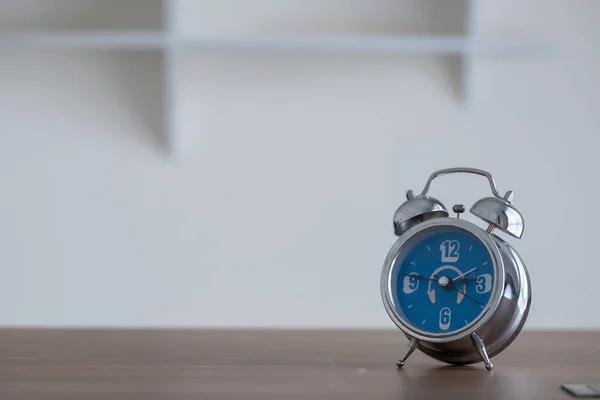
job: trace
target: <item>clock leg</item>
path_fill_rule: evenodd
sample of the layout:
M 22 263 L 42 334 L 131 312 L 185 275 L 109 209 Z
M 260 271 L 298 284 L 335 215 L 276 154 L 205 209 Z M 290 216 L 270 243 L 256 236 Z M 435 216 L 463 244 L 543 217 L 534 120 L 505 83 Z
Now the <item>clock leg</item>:
M 407 349 L 404 355 L 397 363 L 398 368 L 402 368 L 404 366 L 405 362 L 410 356 L 418 346 L 419 342 L 416 339 L 412 338 L 408 344 Z
M 481 339 L 475 334 L 472 334 L 471 337 L 473 343 L 482 359 L 485 364 L 487 370 L 489 371 L 493 368 L 493 364 L 491 362 L 486 350 L 485 345 Z

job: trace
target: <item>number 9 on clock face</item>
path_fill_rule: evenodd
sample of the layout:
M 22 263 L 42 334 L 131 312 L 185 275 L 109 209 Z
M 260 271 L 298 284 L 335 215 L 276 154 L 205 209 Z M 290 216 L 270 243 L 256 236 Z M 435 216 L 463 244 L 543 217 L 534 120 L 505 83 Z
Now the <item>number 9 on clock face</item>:
M 429 229 L 410 239 L 398 254 L 392 264 L 391 285 L 391 293 L 396 311 L 403 321 L 415 331 L 431 335 L 450 334 L 464 329 L 471 325 L 483 314 L 491 300 L 496 278 L 495 267 L 490 253 L 485 245 L 474 235 L 465 230 L 452 226 L 442 226 Z

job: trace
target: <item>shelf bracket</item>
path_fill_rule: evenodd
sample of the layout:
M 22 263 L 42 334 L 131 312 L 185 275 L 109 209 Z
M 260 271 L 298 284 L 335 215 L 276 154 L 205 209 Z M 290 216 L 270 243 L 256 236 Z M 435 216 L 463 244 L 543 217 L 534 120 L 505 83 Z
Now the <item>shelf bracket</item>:
M 163 21 L 165 38 L 163 52 L 163 136 L 166 149 L 170 157 L 176 156 L 180 151 L 180 140 L 178 127 L 177 108 L 179 92 L 178 87 L 177 73 L 176 26 L 177 0 L 163 0 Z

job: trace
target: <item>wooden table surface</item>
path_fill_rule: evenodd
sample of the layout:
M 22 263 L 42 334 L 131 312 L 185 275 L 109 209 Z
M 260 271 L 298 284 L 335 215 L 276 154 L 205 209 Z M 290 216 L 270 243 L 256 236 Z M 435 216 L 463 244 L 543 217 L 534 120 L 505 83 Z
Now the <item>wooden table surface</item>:
M 396 331 L 212 331 L 176 330 L 28 330 L 0 329 L 0 399 L 14 400 L 27 399 L 112 399 L 203 399 L 311 399 L 370 399 L 511 399 L 572 399 L 559 386 L 564 383 L 600 383 L 600 332 L 523 332 L 506 351 L 493 359 L 494 369 L 488 373 L 482 363 L 466 367 L 447 366 L 416 352 L 402 370 L 396 368 L 395 361 L 406 345 L 406 339 Z

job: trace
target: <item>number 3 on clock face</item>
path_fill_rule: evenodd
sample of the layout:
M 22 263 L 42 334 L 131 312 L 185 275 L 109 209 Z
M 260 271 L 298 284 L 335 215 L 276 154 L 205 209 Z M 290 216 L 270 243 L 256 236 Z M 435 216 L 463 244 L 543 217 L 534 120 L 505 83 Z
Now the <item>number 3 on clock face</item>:
M 491 290 L 492 286 L 492 277 L 491 275 L 486 273 L 479 276 L 478 275 L 477 281 L 476 292 L 480 294 L 488 293 Z
M 457 262 L 459 258 L 459 249 L 460 245 L 457 240 L 446 240 L 440 245 L 441 257 L 441 262 Z

